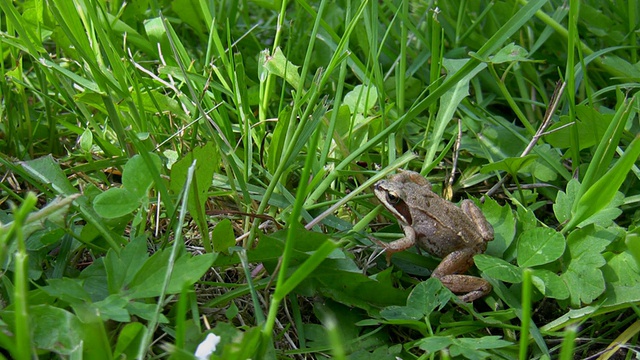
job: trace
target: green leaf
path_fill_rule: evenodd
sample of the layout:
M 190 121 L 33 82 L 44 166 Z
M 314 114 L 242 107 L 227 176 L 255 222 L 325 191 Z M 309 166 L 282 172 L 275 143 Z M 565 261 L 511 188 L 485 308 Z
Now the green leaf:
M 522 282 L 522 269 L 511 264 L 501 259 L 483 254 L 479 254 L 474 257 L 474 263 L 483 273 L 491 277 L 505 282 L 514 283 L 518 283 Z
M 168 65 L 173 66 L 177 65 L 177 60 L 176 60 L 168 38 L 168 35 L 172 36 L 180 61 L 184 64 L 188 64 L 190 59 L 187 55 L 187 52 L 184 46 L 174 32 L 170 24 L 167 25 L 172 33 L 168 34 L 162 22 L 162 17 L 157 17 L 155 18 L 147 19 L 144 23 L 144 29 L 151 42 L 160 46 L 161 55 Z
M 307 286 L 311 287 L 321 294 L 349 306 L 355 306 L 370 311 L 375 311 L 375 309 L 392 305 L 405 305 L 409 291 L 405 289 L 399 289 L 396 285 L 394 280 L 391 276 L 391 268 L 386 269 L 375 276 L 366 276 L 359 272 L 349 269 L 343 270 L 344 266 L 335 266 L 344 261 L 335 261 L 327 260 L 322 265 L 320 269 L 313 274 L 311 281 L 305 282 L 299 287 Z M 352 262 L 352 260 L 343 260 L 345 261 Z
M 505 252 L 514 240 L 516 231 L 516 221 L 513 212 L 509 206 L 500 206 L 497 201 L 489 197 L 480 207 L 487 220 L 493 225 L 494 231 L 494 239 L 488 243 L 486 254 L 491 255 L 495 257 L 502 258 Z
M 80 137 L 79 141 L 80 149 L 84 152 L 89 153 L 91 152 L 91 148 L 93 144 L 93 134 L 90 130 L 90 129 L 86 128 Z
M 572 218 L 564 229 L 570 229 L 586 220 L 593 215 L 604 209 L 615 200 L 616 193 L 622 184 L 631 168 L 640 156 L 640 134 L 629 145 L 624 153 L 618 160 L 615 165 L 583 193 L 583 196 L 578 199 L 577 206 L 574 203 L 574 210 Z M 583 182 L 581 189 L 588 185 Z
M 205 214 L 205 206 L 210 188 L 212 183 L 213 175 L 219 168 L 219 152 L 216 150 L 214 142 L 209 142 L 203 146 L 197 147 L 173 164 L 171 170 L 171 175 L 170 190 L 175 194 L 179 194 L 182 190 L 186 181 L 188 170 L 192 163 L 196 160 L 196 166 L 194 175 L 189 192 L 188 203 L 187 207 L 191 215 L 194 219 L 200 231 L 203 235 L 203 242 L 206 250 L 211 252 L 208 234 L 209 230 Z
M 96 212 L 105 219 L 115 219 L 130 214 L 140 206 L 140 199 L 138 196 L 127 189 L 123 188 L 111 188 L 100 194 L 94 198 L 93 205 Z
M 89 306 L 94 309 L 103 321 L 112 320 L 120 322 L 130 322 L 131 318 L 129 312 L 125 308 L 129 303 L 128 299 L 124 298 L 119 294 L 113 294 L 108 297 Z
M 192 208 L 195 209 L 195 203 L 203 204 L 207 198 L 207 194 L 212 182 L 214 172 L 218 169 L 219 153 L 215 148 L 215 144 L 211 141 L 206 144 L 195 148 L 190 152 L 186 154 L 179 160 L 172 165 L 170 189 L 173 193 L 178 194 L 182 189 L 186 180 L 187 172 L 194 160 L 196 161 L 196 166 L 193 189 L 197 189 L 196 197 L 189 196 L 190 212 Z
M 446 288 L 442 284 L 438 279 L 430 278 L 428 280 L 418 283 L 413 289 L 409 295 L 406 306 L 389 306 L 382 309 L 379 315 L 388 320 L 404 320 L 417 321 L 429 316 L 435 309 L 442 309 L 454 295 Z
M 534 151 L 539 157 L 532 163 L 528 166 L 522 169 L 522 171 L 531 173 L 538 181 L 547 182 L 555 181 L 559 175 L 569 180 L 571 176 L 560 172 L 558 168 L 563 161 L 562 160 L 561 155 L 557 149 L 551 147 L 547 144 L 534 146 Z
M 429 316 L 435 309 L 442 309 L 448 302 L 452 298 L 453 294 L 446 288 L 442 284 L 437 278 L 429 278 L 428 280 L 418 283 L 411 292 L 407 300 L 407 308 L 416 309 L 422 312 L 423 317 Z
M 72 185 L 58 164 L 51 155 L 48 155 L 43 157 L 27 161 L 21 163 L 25 170 L 41 183 L 49 186 L 55 190 L 59 194 L 69 196 L 79 193 Z
M 359 114 L 367 114 L 375 105 L 378 99 L 378 95 L 375 87 L 372 87 L 364 85 L 357 85 L 350 92 L 346 94 L 344 100 L 344 104 L 348 106 L 352 114 L 356 113 Z
M 419 340 L 416 344 L 419 348 L 431 354 L 447 348 L 453 344 L 453 339 L 448 336 L 431 336 Z
M 212 237 L 214 249 L 215 252 L 220 252 L 229 253 L 228 249 L 236 245 L 235 237 L 230 219 L 224 219 L 217 224 L 214 228 L 212 233 Z
M 252 0 L 250 1 L 254 3 L 261 7 L 272 10 L 277 11 L 279 11 L 281 7 L 282 0 Z
M 84 326 L 74 314 L 61 308 L 45 304 L 41 305 L 29 306 L 28 311 L 31 335 L 31 344 L 36 349 L 47 350 L 59 355 L 70 355 L 83 343 Z M 3 320 L 9 325 L 11 329 L 15 329 L 14 318 L 14 313 L 5 310 L 2 314 Z
M 51 155 L 20 163 L 25 170 L 42 184 L 44 184 L 54 189 L 56 193 L 68 196 L 75 196 L 79 193 L 71 184 L 60 167 L 55 161 Z M 117 238 L 104 223 L 100 217 L 95 211 L 85 196 L 80 196 L 74 202 L 78 207 L 83 216 L 86 221 L 94 226 L 107 241 L 110 247 L 119 251 L 119 247 Z
M 579 149 L 581 150 L 592 147 L 600 142 L 613 118 L 613 114 L 602 114 L 593 107 L 586 105 L 576 105 L 576 112 L 577 122 L 572 126 L 577 126 L 577 131 L 580 135 Z M 555 148 L 569 148 L 571 145 L 571 129 L 569 126 L 570 120 L 568 116 L 561 116 L 560 121 L 549 127 L 549 134 L 544 137 L 547 142 Z M 552 131 L 562 127 L 562 129 L 556 131 Z
M 129 358 L 133 359 L 138 357 L 138 349 L 143 337 L 145 328 L 143 324 L 139 322 L 132 322 L 127 324 L 120 330 L 115 347 L 114 354 L 114 359 L 125 358 Z
M 493 56 L 489 58 L 488 62 L 495 64 L 499 64 L 507 62 L 515 62 L 532 61 L 528 57 L 528 51 L 525 49 L 513 43 L 510 43 L 501 49 Z
M 171 0 L 171 8 L 180 18 L 184 22 L 194 29 L 197 35 L 202 35 L 207 29 L 207 21 L 205 21 L 201 6 L 199 2 L 194 0 Z
M 530 154 L 523 157 L 511 157 L 507 158 L 488 164 L 484 165 L 481 169 L 481 173 L 489 173 L 495 171 L 505 171 L 512 175 L 516 175 L 521 169 L 533 163 L 538 157 L 538 156 L 534 154 Z
M 140 301 L 129 301 L 126 306 L 126 310 L 132 315 L 142 318 L 146 320 L 150 320 L 157 315 L 156 312 L 157 311 L 156 304 L 139 302 Z M 159 314 L 158 322 L 163 324 L 169 323 L 169 321 L 164 314 Z
M 534 284 L 542 294 L 548 297 L 563 300 L 568 298 L 570 294 L 567 284 L 562 280 L 560 276 L 553 272 L 543 269 L 535 269 L 532 271 L 533 281 Z
M 394 305 L 383 308 L 380 312 L 380 316 L 387 320 L 397 320 L 404 321 L 402 320 L 418 321 L 424 318 L 424 314 L 420 310 L 416 309 L 406 306 L 397 306 Z M 399 322 L 393 322 L 397 324 Z
M 111 250 L 106 255 L 104 259 L 104 263 L 108 284 L 110 294 L 116 294 L 121 292 L 125 289 L 125 285 L 130 283 L 148 258 L 149 256 L 147 248 L 147 240 L 145 236 L 141 236 L 132 238 L 125 248 L 118 254 Z
M 70 304 L 85 302 L 91 301 L 90 297 L 86 290 L 82 286 L 82 282 L 76 279 L 64 278 L 58 279 L 47 279 L 47 286 L 40 287 L 46 293 Z
M 434 145 L 428 148 L 424 163 L 429 165 L 433 160 L 439 147 L 434 144 L 439 144 L 443 136 L 445 130 L 462 100 L 469 95 L 469 83 L 478 73 L 486 67 L 486 64 L 482 63 L 476 66 L 444 93 L 440 99 L 440 103 L 433 131 L 431 135 L 430 140 Z M 472 62 L 468 59 L 443 59 L 443 66 L 447 69 L 448 79 L 454 77 L 457 72 L 462 72 L 466 64 Z
M 264 69 L 265 69 L 272 74 L 285 79 L 295 90 L 300 90 L 301 82 L 300 76 L 298 72 L 299 67 L 287 60 L 281 49 L 277 47 L 272 55 L 269 54 L 267 49 L 260 54 L 260 60 Z
M 66 226 L 67 216 L 73 201 L 79 198 L 81 194 L 76 194 L 66 197 L 57 197 L 43 208 L 30 214 L 23 224 L 23 235 L 27 240 L 27 245 L 29 250 L 35 249 L 29 245 L 34 239 L 31 235 L 39 231 L 44 236 L 40 238 L 40 244 L 50 244 L 59 241 L 60 237 L 60 231 L 64 232 Z M 12 224 L 12 222 L 2 226 L 2 229 L 6 231 Z M 56 238 L 46 240 L 52 236 Z
M 500 336 L 485 336 L 478 338 L 465 338 L 457 339 L 462 347 L 473 349 L 491 349 L 504 347 L 513 345 L 511 342 L 501 339 Z
M 161 169 L 161 159 L 154 153 L 148 153 L 154 164 L 147 164 L 142 156 L 136 155 L 129 159 L 123 168 L 122 177 L 122 186 L 140 199 L 146 198 L 149 190 L 153 182 L 153 177 L 148 165 L 154 166 L 157 169 Z
M 580 187 L 580 183 L 575 179 L 571 179 L 566 186 L 566 192 L 559 191 L 556 197 L 556 200 L 553 206 L 554 213 L 558 222 L 563 223 L 567 222 L 571 217 L 571 210 L 572 208 Z
M 635 258 L 636 262 L 640 264 L 640 228 L 636 228 L 632 231 L 628 232 L 625 239 L 625 243 L 627 246 L 630 253 Z
M 491 355 L 487 352 L 482 350 L 487 349 L 491 349 L 512 346 L 512 343 L 501 339 L 499 336 L 487 336 L 479 338 L 455 338 L 449 350 L 451 356 L 455 358 L 462 356 L 469 359 L 476 360 L 480 360 L 485 359 Z
M 606 262 L 602 253 L 611 240 L 616 235 L 611 232 L 606 230 L 597 230 L 591 225 L 586 228 L 575 230 L 567 238 L 568 251 L 570 258 L 566 271 L 560 276 L 566 284 L 570 284 L 569 288 L 572 306 L 580 306 L 582 303 L 589 304 L 605 290 L 605 284 L 603 275 L 600 269 Z
M 322 244 L 316 251 L 297 268 L 293 272 L 286 280 L 283 284 L 278 284 L 274 293 L 273 297 L 281 299 L 283 298 L 292 291 L 314 271 L 329 255 L 339 245 L 335 242 L 330 240 L 325 240 Z
M 590 224 L 595 224 L 602 227 L 607 227 L 611 226 L 616 218 L 620 216 L 623 212 L 619 207 L 624 204 L 625 200 L 625 195 L 620 192 L 616 192 L 612 199 L 610 203 L 605 206 L 604 208 L 590 216 L 578 224 L 576 227 L 585 227 Z
M 152 255 L 144 264 L 128 286 L 130 299 L 145 298 L 159 296 L 162 290 L 161 289 L 168 264 L 168 259 L 170 255 L 170 250 L 161 250 Z M 190 286 L 200 279 L 205 272 L 209 269 L 216 255 L 211 253 L 202 255 L 194 256 L 184 254 L 177 259 L 171 273 L 171 278 L 165 294 L 172 294 L 179 293 L 183 286 Z
M 556 260 L 564 253 L 565 247 L 565 239 L 561 234 L 550 228 L 540 227 L 522 233 L 518 240 L 518 251 L 517 258 L 519 267 L 531 267 L 546 264 Z
M 626 165 L 629 160 L 623 161 L 624 156 L 631 156 L 636 153 L 635 157 L 630 161 L 635 161 L 638 157 L 640 145 L 636 138 L 629 146 L 625 154 L 619 159 L 614 168 L 620 166 L 616 171 L 609 168 L 618 146 L 619 141 L 627 121 L 632 112 L 635 113 L 634 106 L 636 102 L 635 95 L 631 100 L 623 102 L 618 108 L 613 119 L 607 129 L 590 162 L 584 177 L 577 197 L 578 201 L 573 206 L 572 212 L 574 216 L 567 227 L 571 229 L 571 225 L 576 225 L 589 216 L 575 216 L 585 211 L 589 212 L 589 208 L 590 204 L 586 204 L 582 199 L 583 195 L 588 191 L 605 191 L 605 194 L 611 195 L 617 191 L 619 186 L 612 186 L 608 183 L 603 183 L 603 179 L 607 177 L 609 181 L 625 176 L 628 171 L 623 171 Z M 610 202 L 608 200 L 603 204 L 591 204 L 596 206 L 603 206 Z M 593 214 L 598 211 L 592 210 Z M 634 143 L 637 143 L 634 150 Z
M 607 288 L 602 297 L 602 306 L 612 306 L 622 304 L 630 304 L 640 302 L 640 267 L 638 263 L 629 252 L 623 252 L 618 254 L 608 254 L 609 258 L 607 263 L 602 269 Z

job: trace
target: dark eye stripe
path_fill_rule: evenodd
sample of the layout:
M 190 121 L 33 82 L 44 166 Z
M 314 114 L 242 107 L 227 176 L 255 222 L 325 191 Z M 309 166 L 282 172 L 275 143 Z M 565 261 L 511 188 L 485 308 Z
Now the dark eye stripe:
M 412 219 L 409 207 L 405 202 L 398 199 L 398 201 L 394 206 L 394 207 L 399 214 L 402 215 L 408 224 L 412 225 Z

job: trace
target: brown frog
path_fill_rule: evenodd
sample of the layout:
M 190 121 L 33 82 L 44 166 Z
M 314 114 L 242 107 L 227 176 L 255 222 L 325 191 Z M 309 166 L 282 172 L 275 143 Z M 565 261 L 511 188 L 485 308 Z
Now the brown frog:
M 374 193 L 381 202 L 397 219 L 406 236 L 391 243 L 375 242 L 386 250 L 388 263 L 392 254 L 406 249 L 415 245 L 442 259 L 438 267 L 433 271 L 432 276 L 437 278 L 453 292 L 460 295 L 460 299 L 466 302 L 471 302 L 489 293 L 493 287 L 484 279 L 464 274 L 473 263 L 474 255 L 482 253 L 486 250 L 488 241 L 494 240 L 494 231 L 479 208 L 471 200 L 464 200 L 459 207 L 435 194 L 432 190 L 429 181 L 418 173 L 410 171 L 403 171 L 385 180 L 379 181 L 374 186 Z

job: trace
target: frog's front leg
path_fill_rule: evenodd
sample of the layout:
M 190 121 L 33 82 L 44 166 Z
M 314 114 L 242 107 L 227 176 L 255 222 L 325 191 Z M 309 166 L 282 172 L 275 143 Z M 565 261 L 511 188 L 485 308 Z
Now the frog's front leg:
M 490 284 L 485 280 L 481 278 L 468 275 L 462 275 L 473 263 L 473 256 L 477 254 L 477 250 L 472 248 L 468 248 L 453 252 L 446 256 L 432 274 L 432 276 L 437 278 L 451 291 L 459 295 L 461 300 L 467 302 L 473 301 L 491 292 L 492 288 Z
M 372 239 L 375 243 L 383 248 L 386 253 L 387 264 L 390 264 L 390 259 L 392 254 L 408 249 L 416 243 L 416 231 L 410 226 L 403 226 L 403 230 L 405 234 L 403 238 L 387 243 L 380 241 L 376 239 Z

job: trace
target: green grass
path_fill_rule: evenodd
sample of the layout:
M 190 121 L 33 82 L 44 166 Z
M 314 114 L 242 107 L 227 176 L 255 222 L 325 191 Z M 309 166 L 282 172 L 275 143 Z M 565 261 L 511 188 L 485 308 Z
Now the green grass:
M 0 2 L 0 263 L 0 358 L 189 359 L 210 332 L 221 338 L 211 359 L 309 358 L 374 359 L 483 358 L 632 358 L 638 351 L 640 288 L 640 173 L 638 29 L 639 9 L 636 2 L 486 1 L 386 1 L 153 1 L 30 0 Z M 394 255 L 388 267 L 369 237 L 391 240 L 402 235 L 396 221 L 375 201 L 370 186 L 401 168 L 422 172 L 447 199 L 475 198 L 496 233 L 485 254 L 477 255 L 472 272 L 492 283 L 493 292 L 469 305 L 461 302 L 429 274 L 441 260 L 410 250 Z

